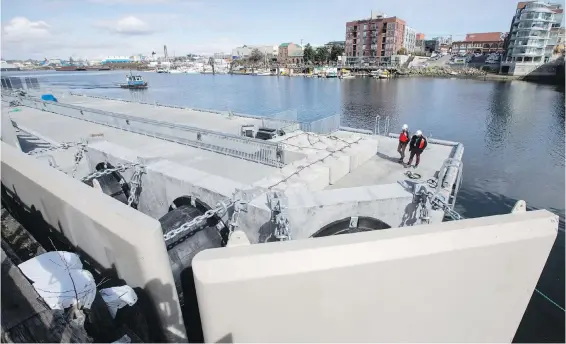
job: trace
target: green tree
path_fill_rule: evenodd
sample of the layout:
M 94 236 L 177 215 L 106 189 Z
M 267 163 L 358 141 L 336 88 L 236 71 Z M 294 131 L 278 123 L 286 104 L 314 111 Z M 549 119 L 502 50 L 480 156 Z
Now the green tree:
M 303 51 L 303 59 L 305 63 L 311 62 L 315 60 L 315 52 L 311 45 L 310 44 L 306 44 Z
M 264 60 L 264 54 L 260 51 L 257 49 L 253 49 L 250 55 L 249 60 L 251 62 L 255 64 L 256 64 Z
M 400 48 L 397 52 L 398 55 L 407 55 L 407 51 L 406 48 L 402 47 L 403 48 Z
M 331 47 L 330 56 L 330 60 L 333 61 L 337 61 L 339 56 L 342 56 L 344 51 L 344 48 L 340 46 L 336 45 L 334 45 Z
M 327 48 L 323 47 L 318 47 L 315 52 L 315 61 L 319 63 L 325 63 L 328 61 L 329 57 L 329 53 Z

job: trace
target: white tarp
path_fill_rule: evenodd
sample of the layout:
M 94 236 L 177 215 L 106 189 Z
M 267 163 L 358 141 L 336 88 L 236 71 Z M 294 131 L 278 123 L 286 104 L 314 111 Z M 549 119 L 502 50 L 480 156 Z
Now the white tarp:
M 70 307 L 77 302 L 77 297 L 81 306 L 85 308 L 90 308 L 94 300 L 96 293 L 96 285 L 92 274 L 88 271 L 82 269 L 82 264 L 78 255 L 70 252 L 59 251 L 45 253 L 30 259 L 18 265 L 23 274 L 31 281 L 33 286 L 37 292 L 45 301 L 51 309 L 64 309 Z

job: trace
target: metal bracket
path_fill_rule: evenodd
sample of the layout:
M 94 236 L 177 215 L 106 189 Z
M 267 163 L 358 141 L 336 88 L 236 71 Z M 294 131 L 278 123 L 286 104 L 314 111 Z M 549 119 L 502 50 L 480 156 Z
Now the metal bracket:
M 358 216 L 352 216 L 350 219 L 349 228 L 357 228 L 358 226 Z

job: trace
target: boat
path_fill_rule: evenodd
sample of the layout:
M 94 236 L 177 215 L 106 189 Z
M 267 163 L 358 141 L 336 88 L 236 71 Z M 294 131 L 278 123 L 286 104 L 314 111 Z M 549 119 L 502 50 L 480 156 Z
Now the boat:
M 126 75 L 126 81 L 128 81 L 124 84 L 120 84 L 121 89 L 122 88 L 129 89 L 144 89 L 148 87 L 148 83 L 145 81 L 141 75 L 134 75 L 130 73 L 130 75 Z
M 84 67 L 80 66 L 69 65 L 71 66 L 66 66 L 56 67 L 55 70 L 58 71 L 84 71 L 88 70 Z
M 255 73 L 255 75 L 260 76 L 271 76 L 272 74 L 271 72 L 267 71 L 257 71 L 259 72 Z
M 200 74 L 200 72 L 194 69 L 190 68 L 189 68 L 185 70 L 184 73 L 189 74 Z
M 172 74 L 181 74 L 184 72 L 182 71 L 177 69 L 176 69 L 169 70 L 169 73 Z
M 162 68 L 157 68 L 156 71 L 158 73 L 170 73 L 170 71 Z

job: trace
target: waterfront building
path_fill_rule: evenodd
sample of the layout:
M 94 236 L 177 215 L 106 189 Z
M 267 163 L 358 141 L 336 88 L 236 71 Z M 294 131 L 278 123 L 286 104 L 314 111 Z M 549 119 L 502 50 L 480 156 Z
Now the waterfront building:
M 425 40 L 425 34 L 423 33 L 417 33 L 416 36 L 416 38 L 414 39 L 419 40 Z
M 382 13 L 372 13 L 370 18 L 355 20 L 346 23 L 346 30 L 345 53 L 347 59 L 346 64 L 386 64 L 391 63 L 391 56 L 396 54 L 403 46 L 406 25 L 405 21 L 397 17 L 388 17 Z
M 332 41 L 327 43 L 323 46 L 326 48 L 330 51 L 331 51 L 332 47 L 335 46 L 340 47 L 344 49 L 345 49 L 345 41 Z
M 415 50 L 416 42 L 416 37 L 417 33 L 416 30 L 406 25 L 405 24 L 404 38 L 403 43 L 403 47 L 408 51 L 406 52 L 411 53 Z
M 563 8 L 562 4 L 554 3 L 546 3 L 538 1 L 531 1 L 527 2 L 518 2 L 515 14 L 512 19 L 509 37 L 505 42 L 504 48 L 506 56 L 501 65 L 501 74 L 522 75 L 528 74 L 552 59 L 555 47 L 558 42 L 558 38 L 563 17 Z
M 439 40 L 435 39 L 432 39 L 428 40 L 424 40 L 424 48 L 425 52 L 429 53 L 440 52 L 440 49 L 441 43 Z
M 452 43 L 452 53 L 460 54 L 477 53 L 485 54 L 492 53 L 504 53 L 504 41 L 508 33 L 504 32 L 488 32 L 486 33 L 468 33 L 463 41 L 456 41 Z
M 295 64 L 303 64 L 303 46 L 290 42 L 288 43 L 283 43 L 279 45 L 277 59 L 278 63 Z
M 274 58 L 278 56 L 278 45 L 243 45 L 242 47 L 238 47 L 233 49 L 231 55 L 232 59 L 238 59 L 245 58 L 249 57 L 254 49 L 259 50 L 262 54 L 266 55 L 271 58 Z
M 115 63 L 129 63 L 133 62 L 130 56 L 107 56 L 104 60 L 103 58 L 102 64 Z

